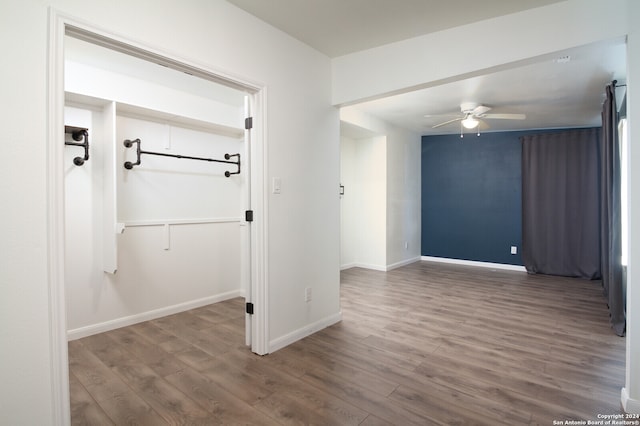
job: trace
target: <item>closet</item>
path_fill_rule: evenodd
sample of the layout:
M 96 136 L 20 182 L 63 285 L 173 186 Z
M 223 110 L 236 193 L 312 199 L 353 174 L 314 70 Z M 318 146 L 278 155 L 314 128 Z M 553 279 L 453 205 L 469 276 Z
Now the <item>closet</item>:
M 244 137 L 246 93 L 67 36 L 65 42 L 65 288 L 69 339 L 74 339 L 246 294 L 249 284 L 247 276 L 249 240 L 244 214 L 248 203 L 248 153 Z

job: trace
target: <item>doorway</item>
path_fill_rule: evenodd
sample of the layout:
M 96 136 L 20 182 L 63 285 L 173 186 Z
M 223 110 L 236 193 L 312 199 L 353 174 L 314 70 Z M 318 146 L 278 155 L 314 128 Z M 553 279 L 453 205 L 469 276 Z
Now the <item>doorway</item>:
M 65 276 L 68 336 L 73 339 L 249 294 L 246 258 L 250 245 L 242 212 L 251 209 L 248 198 L 247 157 L 245 150 L 244 109 L 246 92 L 192 76 L 68 36 L 65 41 L 65 129 L 83 129 L 86 146 L 79 147 L 73 131 L 65 133 Z M 76 155 L 85 147 L 81 162 Z
M 82 203 L 83 196 L 70 201 L 65 195 L 66 174 L 75 173 L 93 160 L 99 160 L 80 172 L 92 176 L 101 171 L 100 191 L 85 186 L 85 194 L 91 193 L 90 222 L 97 217 L 107 225 L 100 232 L 91 223 L 92 236 L 97 236 L 91 244 L 93 252 L 98 245 L 102 251 L 97 257 L 102 257 L 101 274 L 111 274 L 98 285 L 89 286 L 92 303 L 123 266 L 113 254 L 121 245 L 122 230 L 127 231 L 127 221 L 130 229 L 161 227 L 164 237 L 162 250 L 171 250 L 170 244 L 179 242 L 179 236 L 172 240 L 172 226 L 204 225 L 197 218 L 187 225 L 172 217 L 173 223 L 160 219 L 161 224 L 141 223 L 133 219 L 122 221 L 122 212 L 115 209 L 113 223 L 104 222 L 110 213 L 109 196 L 114 202 L 126 195 L 118 192 L 118 185 L 135 178 L 124 176 L 122 154 L 135 163 L 135 151 L 126 153 L 122 146 L 112 151 L 107 139 L 123 139 L 117 130 L 135 127 L 142 129 L 156 128 L 147 135 L 188 134 L 183 138 L 191 141 L 210 138 L 227 138 L 236 130 L 217 125 L 203 125 L 206 120 L 137 105 L 124 99 L 111 99 L 91 94 L 69 94 L 65 85 L 65 44 L 72 38 L 147 62 L 148 66 L 162 66 L 173 72 L 183 73 L 196 86 L 216 84 L 241 94 L 243 115 L 236 149 L 229 153 L 233 160 L 237 159 L 237 170 L 228 162 L 224 164 L 241 189 L 237 202 L 236 225 L 240 227 L 241 253 L 239 278 L 243 283 L 242 291 L 248 303 L 252 304 L 254 315 L 247 315 L 247 342 L 254 353 L 265 354 L 267 345 L 264 280 L 264 225 L 260 215 L 245 215 L 245 211 L 263 211 L 264 201 L 261 185 L 255 184 L 263 179 L 263 157 L 266 149 L 261 118 L 264 114 L 264 93 L 260 87 L 223 76 L 214 72 L 133 44 L 119 37 L 107 35 L 54 13 L 51 27 L 49 89 L 49 182 L 49 221 L 51 253 L 49 276 L 53 351 L 52 355 L 54 391 L 59 418 L 69 420 L 67 333 L 65 282 L 70 278 L 67 251 L 65 204 Z M 77 154 L 66 154 L 73 148 L 64 144 L 75 140 L 72 129 L 67 137 L 64 128 L 65 118 L 74 117 L 81 122 L 75 127 L 96 132 L 95 159 L 90 154 L 84 165 L 72 163 Z M 121 319 L 137 320 L 128 315 L 131 299 L 121 298 L 122 303 L 119 314 Z M 79 335 L 97 330 L 79 325 L 76 330 Z M 112 176 L 103 169 L 110 159 L 114 165 Z M 172 304 L 170 309 L 188 308 L 190 304 Z M 188 173 L 201 176 L 210 173 L 196 170 Z M 107 182 L 113 177 L 116 182 L 112 189 Z M 116 263 L 109 267 L 108 254 Z M 63 161 L 69 155 L 73 156 L 71 163 Z M 245 182 L 238 183 L 237 171 Z M 117 286 L 112 286 L 113 294 L 117 294 Z M 108 318 L 102 324 L 113 324 Z M 148 217 L 144 221 L 153 222 L 154 218 Z M 109 245 L 108 239 L 113 239 L 116 243 Z M 106 194 L 111 188 L 116 194 Z

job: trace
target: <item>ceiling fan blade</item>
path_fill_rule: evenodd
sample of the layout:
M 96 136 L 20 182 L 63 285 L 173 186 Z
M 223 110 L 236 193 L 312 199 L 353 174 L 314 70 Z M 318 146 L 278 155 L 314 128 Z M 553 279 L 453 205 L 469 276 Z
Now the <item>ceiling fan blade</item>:
M 479 105 L 473 109 L 472 114 L 475 116 L 481 116 L 491 110 L 491 107 L 490 107 L 483 105 Z
M 489 119 L 504 119 L 517 120 L 521 120 L 526 119 L 526 115 L 524 114 L 512 114 L 506 113 L 502 114 L 496 113 L 498 114 L 485 114 L 481 115 L 482 118 Z
M 432 128 L 438 128 L 445 125 L 455 122 L 463 120 L 466 117 L 460 117 L 440 123 L 433 126 Z
M 442 114 L 426 114 L 422 117 L 429 118 L 436 118 L 455 117 L 459 117 L 460 115 L 459 111 L 458 113 Z

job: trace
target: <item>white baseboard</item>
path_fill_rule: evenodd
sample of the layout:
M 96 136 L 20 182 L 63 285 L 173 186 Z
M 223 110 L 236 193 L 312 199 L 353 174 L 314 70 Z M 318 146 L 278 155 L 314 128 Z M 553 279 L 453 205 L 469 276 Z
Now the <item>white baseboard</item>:
M 339 313 L 329 316 L 306 326 L 273 340 L 269 344 L 269 353 L 272 353 L 293 343 L 314 333 L 341 321 L 342 319 L 342 314 L 340 311 Z
M 133 315 L 119 318 L 70 330 L 67 331 L 67 338 L 69 341 L 78 339 L 92 335 L 143 322 L 207 305 L 238 297 L 244 297 L 244 290 L 235 290 L 233 291 L 224 293 L 195 300 L 165 307 Z
M 621 393 L 621 400 L 622 406 L 625 412 L 629 414 L 640 414 L 640 400 L 635 399 L 631 399 L 629 396 L 626 388 L 622 388 Z
M 407 259 L 388 265 L 380 265 L 361 263 L 351 263 L 342 265 L 340 269 L 344 270 L 356 267 L 384 272 L 386 272 L 421 260 L 421 257 L 418 257 Z
M 385 272 L 387 271 L 387 267 L 384 265 L 379 265 L 363 263 L 354 263 L 349 265 L 351 268 L 355 267 L 373 270 Z
M 390 271 L 406 265 L 414 263 L 421 260 L 420 256 L 417 257 L 409 259 L 407 259 L 394 263 L 390 265 L 387 265 L 386 270 L 386 271 Z
M 347 264 L 341 265 L 340 268 L 341 271 L 344 270 L 352 268 L 357 266 L 357 264 L 355 263 L 349 263 Z
M 509 270 L 513 271 L 526 272 L 526 268 L 524 266 L 486 262 L 465 260 L 446 258 L 427 256 L 422 256 L 421 259 L 427 261 L 455 264 L 469 266 L 474 266 L 495 269 Z

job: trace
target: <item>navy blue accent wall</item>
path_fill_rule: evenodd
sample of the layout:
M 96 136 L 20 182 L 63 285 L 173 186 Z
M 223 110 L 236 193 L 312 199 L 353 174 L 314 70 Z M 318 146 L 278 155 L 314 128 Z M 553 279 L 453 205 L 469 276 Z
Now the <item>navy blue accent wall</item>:
M 550 131 L 537 131 L 485 133 L 478 137 L 473 133 L 467 133 L 463 139 L 458 135 L 423 136 L 422 143 L 422 255 L 458 259 L 518 265 L 522 265 L 521 253 L 521 143 L 518 138 L 523 135 Z M 510 246 L 517 246 L 517 255 L 510 254 Z

